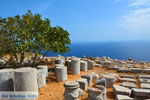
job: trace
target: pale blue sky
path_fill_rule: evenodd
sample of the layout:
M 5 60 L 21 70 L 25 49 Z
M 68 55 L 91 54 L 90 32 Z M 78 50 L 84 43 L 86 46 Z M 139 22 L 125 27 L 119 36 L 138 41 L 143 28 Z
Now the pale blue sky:
M 0 8 L 0 16 L 4 17 L 13 16 L 17 14 L 23 14 L 27 12 L 27 10 L 31 10 L 34 13 L 39 13 L 44 17 L 49 18 L 51 21 L 52 26 L 56 26 L 57 25 L 61 26 L 69 31 L 72 42 L 84 42 L 115 41 L 119 41 L 140 40 L 150 40 L 150 0 L 0 0 L 1 3 Z

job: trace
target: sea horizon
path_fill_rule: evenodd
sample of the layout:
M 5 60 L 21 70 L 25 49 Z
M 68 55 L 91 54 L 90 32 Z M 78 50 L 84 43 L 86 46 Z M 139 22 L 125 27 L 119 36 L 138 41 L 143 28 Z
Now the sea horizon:
M 75 42 L 70 45 L 70 51 L 64 54 L 64 55 L 56 53 L 54 54 L 50 54 L 46 55 L 47 57 L 51 56 L 55 56 L 60 55 L 67 57 L 68 56 L 73 56 L 80 57 L 84 56 L 89 57 L 87 56 L 96 57 L 102 57 L 104 56 L 109 57 L 115 59 L 121 60 L 125 60 L 129 58 L 136 60 L 143 61 L 150 61 L 150 57 L 149 53 L 150 49 L 150 41 L 109 41 L 105 42 Z

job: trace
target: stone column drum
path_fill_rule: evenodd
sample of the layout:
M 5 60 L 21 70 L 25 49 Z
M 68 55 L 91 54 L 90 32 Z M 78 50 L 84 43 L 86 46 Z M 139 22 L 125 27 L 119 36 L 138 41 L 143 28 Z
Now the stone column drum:
M 95 88 L 97 88 L 101 90 L 102 92 L 102 94 L 103 100 L 107 100 L 106 96 L 107 92 L 107 91 L 106 87 L 105 87 L 101 85 L 95 85 Z
M 55 71 L 56 75 L 57 81 L 62 81 L 67 80 L 67 67 L 63 66 L 61 67 L 56 67 Z
M 0 91 L 14 91 L 14 85 L 13 81 L 14 77 L 14 69 L 4 69 L 0 70 Z
M 44 70 L 40 69 L 37 69 L 37 78 L 38 86 L 39 88 L 46 85 L 46 78 Z
M 20 68 L 15 70 L 14 73 L 14 83 L 15 91 L 33 91 L 37 92 L 38 91 L 37 76 L 36 69 L 35 68 L 31 68 L 27 67 L 29 68 Z
M 80 70 L 83 71 L 87 71 L 87 62 L 85 61 L 81 61 L 81 63 Z
M 81 78 L 87 79 L 88 85 L 89 86 L 93 85 L 92 84 L 92 75 L 88 74 L 84 74 L 86 75 L 81 75 Z
M 80 74 L 80 59 L 73 59 L 71 62 L 71 68 L 72 74 Z
M 103 100 L 102 93 L 100 89 L 96 88 L 89 88 L 88 91 L 88 100 Z
M 88 70 L 93 70 L 94 64 L 94 62 L 90 60 L 88 60 Z
M 63 59 L 56 59 L 55 62 L 55 64 L 62 64 L 62 66 L 64 62 Z
M 64 100 L 78 100 L 79 92 L 79 83 L 75 81 L 69 81 L 64 83 L 65 91 L 64 96 Z
M 48 75 L 48 66 L 44 65 L 40 65 L 36 67 L 38 68 L 36 69 L 43 69 L 43 70 L 45 73 L 46 78 Z

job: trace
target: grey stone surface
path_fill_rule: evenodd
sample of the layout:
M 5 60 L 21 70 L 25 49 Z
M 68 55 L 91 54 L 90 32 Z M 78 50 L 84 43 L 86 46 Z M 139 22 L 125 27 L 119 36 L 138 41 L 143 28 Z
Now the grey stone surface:
M 103 98 L 101 90 L 97 88 L 88 88 L 88 100 L 103 100 Z
M 44 65 L 40 65 L 36 67 L 38 68 L 36 69 L 43 69 L 43 70 L 45 73 L 46 78 L 48 75 L 48 66 Z
M 117 95 L 116 98 L 116 100 L 135 100 L 135 99 L 125 95 Z
M 61 81 L 67 80 L 67 67 L 63 66 L 61 67 L 56 67 L 55 70 L 56 77 L 58 82 Z
M 106 93 L 107 95 L 107 91 L 106 87 L 105 87 L 101 85 L 95 85 L 95 88 L 97 88 L 101 90 L 102 94 L 103 100 L 107 100 Z
M 138 68 L 130 68 L 132 73 L 142 73 L 144 71 L 142 69 Z
M 72 74 L 80 74 L 80 59 L 73 59 L 71 62 L 71 68 Z
M 81 78 L 87 79 L 88 85 L 89 86 L 93 85 L 92 84 L 92 75 L 90 74 L 84 74 L 86 75 L 81 75 Z
M 35 68 L 31 68 L 27 67 L 28 68 L 20 68 L 15 70 L 14 73 L 14 83 L 15 91 L 38 91 L 37 76 L 36 69 Z
M 122 75 L 119 77 L 124 78 L 130 78 L 135 79 L 135 76 L 127 75 Z
M 139 78 L 142 79 L 150 79 L 150 75 L 139 75 Z
M 87 65 L 87 61 L 81 61 L 81 63 L 80 70 L 83 71 L 87 71 L 88 66 Z
M 150 69 L 143 69 L 143 72 L 146 73 L 150 74 Z
M 113 85 L 113 91 L 115 95 L 121 94 L 119 95 L 125 95 L 130 96 L 131 92 L 132 91 L 128 88 L 121 86 L 117 85 Z
M 142 89 L 150 89 L 150 83 L 141 83 L 140 86 Z
M 14 91 L 14 81 L 13 83 L 14 77 L 14 69 L 4 69 L 0 70 L 0 91 Z
M 87 79 L 81 78 L 78 80 L 76 81 L 79 82 L 80 88 L 83 90 L 87 90 L 88 84 Z
M 120 85 L 128 88 L 136 88 L 136 84 L 134 83 L 128 82 L 124 82 Z
M 150 89 L 144 89 L 132 88 L 131 91 L 132 89 L 131 96 L 132 97 L 136 98 L 134 99 L 137 100 L 141 100 L 150 99 Z
M 99 78 L 98 80 L 97 78 L 96 85 L 101 85 L 105 87 L 106 87 L 106 78 Z
M 37 69 L 37 78 L 38 86 L 39 88 L 46 85 L 46 78 L 44 70 L 40 69 Z
M 64 100 L 78 100 L 79 92 L 79 83 L 75 81 L 68 81 L 64 83 L 65 91 L 64 96 Z
M 129 82 L 136 83 L 137 82 L 136 79 L 126 78 L 119 78 L 120 82 Z
M 149 83 L 150 85 L 150 79 L 139 79 L 140 83 Z
M 124 72 L 127 73 L 132 71 L 128 68 L 120 68 L 119 67 L 118 72 Z
M 93 70 L 94 66 L 94 61 L 88 60 L 88 70 Z
M 55 62 L 55 64 L 62 64 L 62 66 L 64 62 L 63 59 L 56 59 Z

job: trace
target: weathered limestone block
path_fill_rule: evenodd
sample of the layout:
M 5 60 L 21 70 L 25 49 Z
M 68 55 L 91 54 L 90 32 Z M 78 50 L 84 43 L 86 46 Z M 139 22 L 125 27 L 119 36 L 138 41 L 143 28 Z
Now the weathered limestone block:
M 106 78 L 99 78 L 98 80 L 97 78 L 96 85 L 101 85 L 105 87 L 106 87 Z
M 136 80 L 135 79 L 127 78 L 119 78 L 120 82 L 129 82 L 136 83 Z
M 112 87 L 118 77 L 118 75 L 114 73 L 109 73 L 111 74 L 105 73 L 107 74 L 103 74 L 102 77 L 106 79 L 106 87 Z
M 143 69 L 143 72 L 149 74 L 150 74 L 150 69 Z
M 132 88 L 131 91 L 132 89 L 131 96 L 132 97 L 136 98 L 134 99 L 137 100 L 141 100 L 150 99 L 150 89 L 144 89 Z
M 102 66 L 108 68 L 110 65 L 111 67 L 112 62 L 110 61 L 103 61 L 105 62 L 101 62 Z
M 95 67 L 102 67 L 101 64 L 94 64 Z
M 71 68 L 72 74 L 80 74 L 80 59 L 73 59 L 71 62 Z
M 125 95 L 117 95 L 116 98 L 116 100 L 135 100 L 135 99 Z
M 88 70 L 93 70 L 94 66 L 94 61 L 88 60 Z
M 101 90 L 97 88 L 89 88 L 88 91 L 88 100 L 103 100 L 103 98 Z
M 134 83 L 128 82 L 124 82 L 120 85 L 131 89 L 132 88 L 136 88 L 136 84 Z
M 125 95 L 130 96 L 131 92 L 132 91 L 128 88 L 121 86 L 117 85 L 113 85 L 113 91 L 115 95 L 121 94 L 119 95 Z
M 101 85 L 95 85 L 95 88 L 97 88 L 101 90 L 102 94 L 103 100 L 107 100 L 106 93 L 107 95 L 107 91 L 106 87 L 105 87 Z
M 96 81 L 99 77 L 99 75 L 97 73 L 93 72 L 91 72 L 92 78 L 92 82 L 95 83 L 96 83 Z
M 81 78 L 78 80 L 77 81 L 79 84 L 81 89 L 83 90 L 87 90 L 88 84 L 87 79 Z
M 14 69 L 4 69 L 0 70 L 0 91 L 14 91 L 14 81 L 13 83 L 14 77 Z
M 36 67 L 38 68 L 36 69 L 43 69 L 43 70 L 45 73 L 46 78 L 48 75 L 48 66 L 44 65 L 40 65 Z
M 139 79 L 140 83 L 149 83 L 150 85 L 150 79 Z
M 38 88 L 39 88 L 46 85 L 46 78 L 44 70 L 40 69 L 37 69 L 37 76 Z
M 83 71 L 87 71 L 87 66 L 88 68 L 87 63 L 86 61 L 81 61 L 81 63 L 80 70 Z
M 132 71 L 128 68 L 120 68 L 119 67 L 118 72 L 124 72 L 127 73 Z
M 31 68 L 27 67 L 28 68 L 20 68 L 15 70 L 14 73 L 14 83 L 15 91 L 38 91 L 37 76 L 36 69 L 35 68 Z
M 79 92 L 79 83 L 75 81 L 69 81 L 64 83 L 65 91 L 64 96 L 64 100 L 78 100 Z
M 127 75 L 122 75 L 119 77 L 124 78 L 128 78 L 135 79 L 135 76 Z
M 150 75 L 139 75 L 139 78 L 142 79 L 150 79 Z
M 55 59 L 55 64 L 62 64 L 63 65 L 64 64 L 64 60 L 62 59 Z
M 81 78 L 87 79 L 88 85 L 89 86 L 93 85 L 92 84 L 92 75 L 88 74 L 84 74 L 86 75 L 81 75 Z
M 58 82 L 61 81 L 67 80 L 67 67 L 63 66 L 61 67 L 56 67 L 55 71 L 56 77 Z
M 71 70 L 71 60 L 66 60 L 65 62 L 65 66 L 67 66 L 67 70 Z
M 142 73 L 144 71 L 142 69 L 138 68 L 130 68 L 131 70 L 131 72 L 136 73 Z
M 142 89 L 150 89 L 150 83 L 141 83 L 140 86 Z

